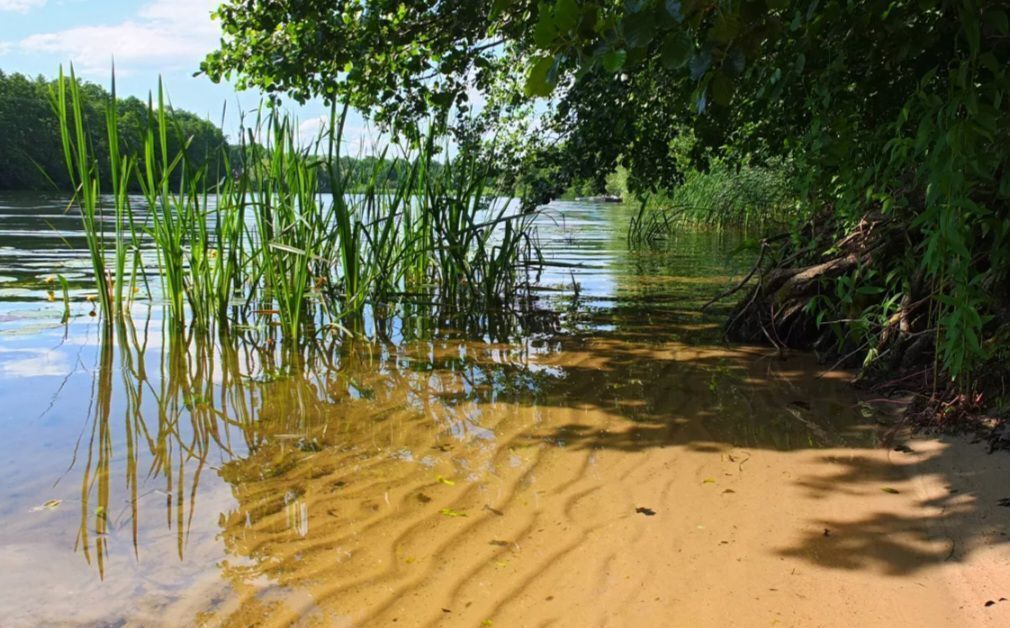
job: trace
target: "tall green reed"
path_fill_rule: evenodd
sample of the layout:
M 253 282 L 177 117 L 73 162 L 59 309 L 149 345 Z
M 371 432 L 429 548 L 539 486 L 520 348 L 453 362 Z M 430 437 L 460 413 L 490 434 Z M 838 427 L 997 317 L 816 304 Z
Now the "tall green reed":
M 243 118 L 238 146 L 223 145 L 197 155 L 174 118 L 162 83 L 148 101 L 148 114 L 139 149 L 121 146 L 115 84 L 104 115 L 110 154 L 109 164 L 98 164 L 90 147 L 90 130 L 81 105 L 78 80 L 72 71 L 54 96 L 67 166 L 75 185 L 102 310 L 105 315 L 122 314 L 144 269 L 141 246 L 156 258 L 162 297 L 173 325 L 203 328 L 264 317 L 280 326 L 284 340 L 294 344 L 324 328 L 335 327 L 367 310 L 416 299 L 464 309 L 502 307 L 528 284 L 528 269 L 540 259 L 531 233 L 532 214 L 519 214 L 487 192 L 494 184 L 493 170 L 478 154 L 463 154 L 440 162 L 436 156 L 447 153 L 430 134 L 414 149 L 388 160 L 389 147 L 380 151 L 371 169 L 355 168 L 341 152 L 348 108 L 332 106 L 326 126 L 312 142 L 302 142 L 296 120 L 274 108 L 260 108 L 248 128 Z M 108 206 L 112 209 L 112 223 L 103 220 Z M 135 254 L 132 270 L 127 263 L 129 253 Z M 108 185 L 100 177 L 110 172 Z
M 797 184 L 791 177 L 789 164 L 780 162 L 763 166 L 745 165 L 737 168 L 720 161 L 715 161 L 707 172 L 693 171 L 687 174 L 683 183 L 671 192 L 641 200 L 639 210 L 633 215 L 629 225 L 628 238 L 630 245 L 643 245 L 663 241 L 676 230 L 685 226 L 718 229 L 729 227 L 744 229 L 786 225 L 797 216 L 800 194 Z
M 137 228 L 134 221 L 127 188 L 135 167 L 134 159 L 122 153 L 119 143 L 119 123 L 116 102 L 116 86 L 114 77 L 106 112 L 107 139 L 110 149 L 110 163 L 104 168 L 98 162 L 94 145 L 96 137 L 91 134 L 86 118 L 79 82 L 71 65 L 69 78 L 60 67 L 58 82 L 51 92 L 51 99 L 58 118 L 62 148 L 74 195 L 70 203 L 79 206 L 97 291 L 97 298 L 103 312 L 108 315 L 122 312 L 131 293 L 126 291 L 126 265 L 130 252 L 134 253 L 134 270 L 140 266 Z M 103 171 L 110 175 L 112 201 L 104 198 Z M 107 240 L 106 224 L 111 208 L 112 228 L 112 248 Z

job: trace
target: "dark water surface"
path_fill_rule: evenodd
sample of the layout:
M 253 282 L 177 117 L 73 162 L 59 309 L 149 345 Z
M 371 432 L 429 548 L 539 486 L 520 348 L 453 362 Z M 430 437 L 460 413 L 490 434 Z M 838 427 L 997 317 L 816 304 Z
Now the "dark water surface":
M 610 452 L 634 457 L 671 445 L 787 450 L 873 442 L 852 392 L 802 356 L 783 363 L 756 350 L 722 345 L 716 315 L 702 316 L 697 307 L 747 269 L 748 257 L 730 255 L 741 239 L 733 234 L 687 233 L 657 251 L 629 252 L 623 239 L 629 209 L 607 204 L 554 203 L 539 221 L 540 241 L 551 265 L 541 279 L 540 315 L 509 333 L 454 332 L 417 314 L 393 322 L 381 340 L 369 323 L 358 338 L 328 338 L 290 356 L 275 343 L 268 323 L 221 338 L 165 333 L 159 303 L 136 302 L 131 321 L 104 327 L 91 312 L 88 262 L 77 218 L 60 198 L 0 194 L 0 544 L 0 625 L 77 624 L 284 624 L 296 618 L 321 624 L 435 624 L 451 612 L 500 613 L 493 579 L 515 559 L 498 555 L 537 531 L 552 499 L 575 499 Z M 62 291 L 49 279 L 58 273 L 71 282 L 72 319 L 61 325 Z M 532 582 L 539 562 L 528 561 L 529 573 L 510 576 L 514 583 Z M 571 542 L 559 531 L 554 547 Z

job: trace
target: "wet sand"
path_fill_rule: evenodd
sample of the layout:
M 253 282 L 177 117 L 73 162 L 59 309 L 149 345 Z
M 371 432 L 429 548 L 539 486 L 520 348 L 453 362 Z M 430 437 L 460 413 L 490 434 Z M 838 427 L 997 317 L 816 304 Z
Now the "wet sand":
M 216 347 L 212 338 L 184 344 L 160 334 L 157 315 L 107 342 L 84 312 L 63 329 L 44 294 L 10 288 L 0 325 L 0 626 L 674 626 L 1010 626 L 1010 560 L 1010 477 L 1010 457 L 961 438 L 914 438 L 892 431 L 894 405 L 865 398 L 849 385 L 847 373 L 824 373 L 809 355 L 782 360 L 764 348 L 722 346 L 716 317 L 699 317 L 696 306 L 733 283 L 722 253 L 737 247 L 717 234 L 686 234 L 663 251 L 626 251 L 623 231 L 628 217 L 611 207 L 559 204 L 557 220 L 543 221 L 547 257 L 575 264 L 546 279 L 553 286 L 581 285 L 580 298 L 560 298 L 562 329 L 507 343 L 407 337 L 402 325 L 397 342 L 329 343 L 294 367 L 243 335 Z M 44 256 L 47 244 L 8 239 L 2 262 L 28 283 L 60 260 Z M 38 214 L 30 202 L 18 216 Z
M 223 472 L 235 474 L 238 507 L 222 521 L 221 537 L 230 554 L 251 557 L 255 567 L 221 568 L 221 579 L 196 586 L 160 612 L 210 625 L 494 626 L 1001 626 L 1010 621 L 1010 579 L 1009 510 L 996 505 L 1010 490 L 1010 459 L 959 439 L 911 439 L 898 452 L 876 440 L 883 427 L 865 419 L 841 373 L 819 378 L 814 364 L 802 358 L 784 363 L 757 350 L 701 350 L 680 345 L 586 340 L 579 349 L 558 351 L 538 360 L 543 367 L 565 369 L 564 395 L 541 404 L 460 402 L 448 412 L 457 431 L 433 430 L 410 409 L 390 412 L 388 431 L 358 416 L 330 447 L 300 459 L 279 478 L 257 481 L 251 477 L 284 447 L 266 450 Z M 779 448 L 735 423 L 727 428 L 714 413 L 751 413 L 742 423 L 790 422 L 777 429 L 796 439 Z M 436 387 L 444 398 L 452 397 L 454 377 Z M 815 442 L 817 438 L 854 443 L 845 447 Z M 158 622 L 152 614 L 136 623 Z

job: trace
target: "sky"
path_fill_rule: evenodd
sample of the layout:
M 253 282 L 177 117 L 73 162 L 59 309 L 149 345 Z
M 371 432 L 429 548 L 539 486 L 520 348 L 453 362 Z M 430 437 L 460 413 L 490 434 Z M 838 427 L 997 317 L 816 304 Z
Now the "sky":
M 108 87 L 113 59 L 115 60 L 117 91 L 122 96 L 132 95 L 146 100 L 148 93 L 156 89 L 159 76 L 163 77 L 172 105 L 220 123 L 225 103 L 228 111 L 224 126 L 226 132 L 233 138 L 238 125 L 237 107 L 247 110 L 256 109 L 261 96 L 255 91 L 237 92 L 231 84 L 216 85 L 204 76 L 193 76 L 205 54 L 216 48 L 219 40 L 219 25 L 210 17 L 219 0 L 0 0 L 0 69 L 7 73 L 19 72 L 31 76 L 55 77 L 61 64 L 66 68 L 72 62 L 80 78 Z M 321 102 L 311 102 L 302 107 L 290 102 L 287 106 L 299 119 L 303 137 L 307 139 L 317 133 L 328 111 Z M 358 113 L 352 113 L 345 131 L 352 151 L 371 152 L 376 136 Z

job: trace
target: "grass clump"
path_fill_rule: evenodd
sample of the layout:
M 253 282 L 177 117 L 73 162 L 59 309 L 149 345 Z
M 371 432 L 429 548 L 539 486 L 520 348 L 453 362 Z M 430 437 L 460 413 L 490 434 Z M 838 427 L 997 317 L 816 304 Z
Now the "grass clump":
M 463 310 L 500 307 L 516 300 L 528 285 L 528 269 L 540 261 L 531 227 L 533 215 L 520 213 L 493 195 L 494 175 L 489 165 L 477 155 L 463 154 L 439 163 L 435 135 L 428 134 L 416 147 L 388 160 L 386 148 L 371 170 L 347 167 L 340 150 L 347 108 L 332 107 L 328 126 L 307 146 L 299 141 L 296 120 L 273 109 L 261 109 L 248 127 L 243 122 L 239 146 L 220 145 L 199 156 L 189 151 L 183 128 L 175 123 L 162 85 L 151 99 L 141 148 L 128 151 L 118 140 L 118 108 L 114 82 L 104 118 L 108 131 L 108 163 L 98 163 L 83 108 L 79 83 L 72 69 L 69 78 L 62 75 L 52 92 L 65 158 L 86 235 L 101 313 L 108 318 L 127 315 L 135 292 L 163 299 L 173 324 L 203 328 L 258 316 L 276 316 L 286 340 L 295 341 L 370 310 L 413 299 Z M 161 280 L 159 289 L 147 286 L 145 270 L 154 265 Z
M 746 229 L 788 224 L 798 212 L 798 193 L 787 164 L 780 162 L 760 166 L 756 165 L 733 166 L 721 160 L 714 160 L 707 171 L 689 170 L 682 183 L 671 191 L 643 200 L 639 211 L 633 216 L 629 226 L 628 239 L 630 245 L 646 245 L 661 242 L 668 238 L 674 230 L 686 227 L 701 228 L 717 228 L 732 227 Z

